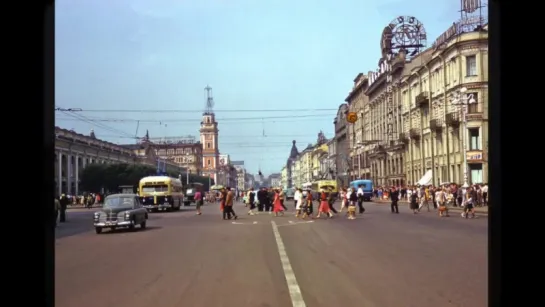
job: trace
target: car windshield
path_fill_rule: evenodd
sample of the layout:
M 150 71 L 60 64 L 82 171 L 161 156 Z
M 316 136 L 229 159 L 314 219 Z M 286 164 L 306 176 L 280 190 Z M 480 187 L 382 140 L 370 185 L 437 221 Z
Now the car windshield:
M 103 207 L 106 208 L 112 209 L 119 208 L 132 208 L 134 204 L 134 197 L 130 197 L 128 196 L 126 197 L 107 197 L 106 199 Z
M 147 185 L 142 188 L 142 192 L 146 193 L 159 192 L 168 192 L 168 186 L 166 185 Z

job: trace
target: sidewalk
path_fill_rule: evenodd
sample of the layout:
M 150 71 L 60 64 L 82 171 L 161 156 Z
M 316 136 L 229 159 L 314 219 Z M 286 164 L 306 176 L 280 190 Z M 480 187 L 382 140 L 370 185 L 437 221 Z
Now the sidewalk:
M 86 209 L 88 208 L 84 205 L 77 204 L 79 205 L 69 205 L 67 208 L 67 210 L 74 209 Z M 94 204 L 90 207 L 93 208 L 101 208 L 102 206 L 102 204 Z
M 475 213 L 477 213 L 481 215 L 488 215 L 488 212 L 489 206 L 485 206 L 481 207 L 475 207 Z M 455 207 L 451 206 L 447 208 L 450 210 L 448 211 L 462 212 L 464 208 L 460 207 Z M 370 202 L 373 202 L 381 204 L 389 204 L 392 203 L 388 200 L 378 200 L 374 199 Z M 408 201 L 404 200 L 400 200 L 402 201 L 398 201 L 399 205 L 408 205 Z M 430 202 L 430 207 L 434 206 Z

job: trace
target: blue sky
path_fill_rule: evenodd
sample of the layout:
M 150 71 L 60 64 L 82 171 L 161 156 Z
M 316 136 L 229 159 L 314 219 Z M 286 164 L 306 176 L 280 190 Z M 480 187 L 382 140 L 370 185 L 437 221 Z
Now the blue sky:
M 57 107 L 103 110 L 185 110 L 185 112 L 80 112 L 78 117 L 58 112 L 55 125 L 87 134 L 93 129 L 98 137 L 119 144 L 134 143 L 137 130 L 140 138 L 148 129 L 151 137 L 197 135 L 205 103 L 204 88 L 208 83 L 213 89 L 216 113 L 219 122 L 221 154 L 230 154 L 232 160 L 244 160 L 248 171 L 255 173 L 259 168 L 266 174 L 280 171 L 289 153 L 292 140 L 296 140 L 299 150 L 316 140 L 320 129 L 329 137 L 333 136 L 333 119 L 339 104 L 343 103 L 357 73 L 376 69 L 380 53 L 380 36 L 383 28 L 397 16 L 414 16 L 423 23 L 428 34 L 428 46 L 459 17 L 459 0 L 429 0 L 397 1 L 379 0 L 302 0 L 296 1 L 272 0 L 62 0 L 56 2 L 56 103 Z M 280 112 L 227 112 L 231 110 L 271 110 L 288 110 Z M 300 112 L 288 111 L 295 109 L 306 109 Z

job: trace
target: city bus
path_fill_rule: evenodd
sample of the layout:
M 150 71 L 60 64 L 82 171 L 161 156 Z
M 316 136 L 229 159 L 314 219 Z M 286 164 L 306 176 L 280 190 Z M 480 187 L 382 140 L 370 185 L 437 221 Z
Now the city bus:
M 144 207 L 149 211 L 155 212 L 164 210 L 166 211 L 179 210 L 183 201 L 183 195 L 182 191 L 183 187 L 180 179 L 167 176 L 149 176 L 141 179 L 139 183 L 139 197 Z
M 372 180 L 364 179 L 360 179 L 362 180 L 357 180 L 350 182 L 350 187 L 356 188 L 356 192 L 361 184 L 364 194 L 364 198 L 363 196 L 364 201 L 371 201 L 371 200 L 373 196 L 373 184 Z
M 332 195 L 337 198 L 338 192 L 337 182 L 334 180 L 319 180 L 314 182 L 313 181 L 311 188 L 313 192 L 320 192 L 321 187 L 328 186 L 333 188 L 327 191 L 334 194 Z

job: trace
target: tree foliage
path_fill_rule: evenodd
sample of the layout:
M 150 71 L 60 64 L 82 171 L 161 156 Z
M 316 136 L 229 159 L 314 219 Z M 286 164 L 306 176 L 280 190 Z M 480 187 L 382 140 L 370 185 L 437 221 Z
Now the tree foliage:
M 84 191 L 93 192 L 100 192 L 103 187 L 105 191 L 117 191 L 120 185 L 132 185 L 137 187 L 141 178 L 148 176 L 152 176 L 157 174 L 155 167 L 144 165 L 123 164 L 92 164 L 83 169 L 80 177 L 81 181 L 80 186 Z M 209 181 L 208 177 L 196 175 L 197 174 L 189 174 L 189 183 L 197 182 L 202 183 L 207 191 L 208 188 Z M 167 175 L 173 177 L 178 178 L 180 174 L 172 172 L 167 172 Z M 182 173 L 181 181 L 186 185 L 186 174 Z M 213 179 L 210 183 L 214 184 Z

